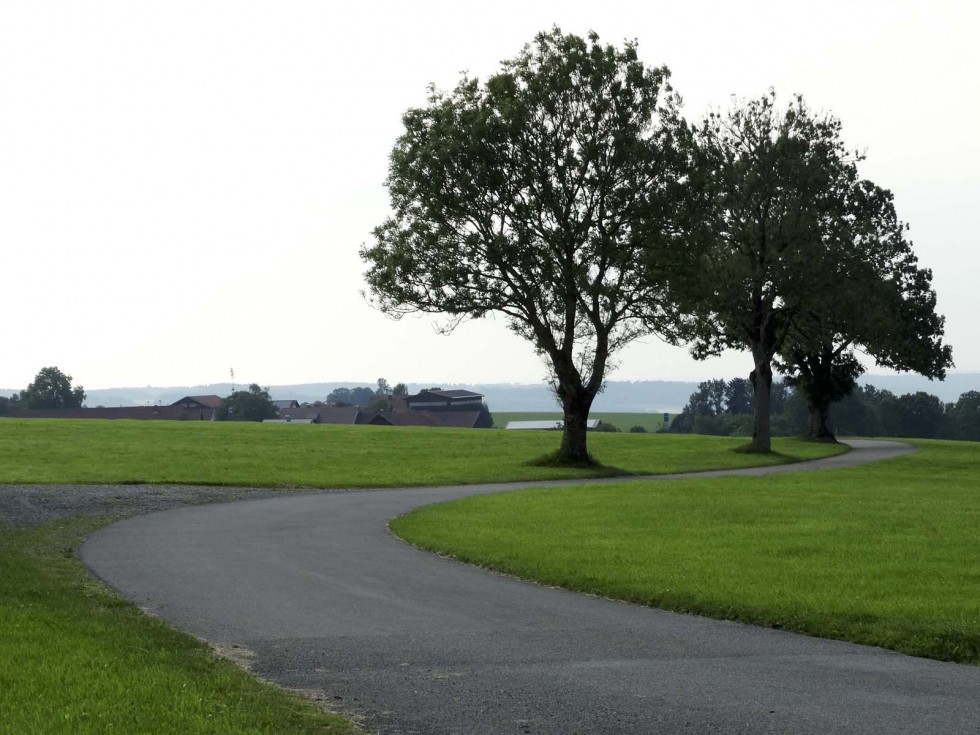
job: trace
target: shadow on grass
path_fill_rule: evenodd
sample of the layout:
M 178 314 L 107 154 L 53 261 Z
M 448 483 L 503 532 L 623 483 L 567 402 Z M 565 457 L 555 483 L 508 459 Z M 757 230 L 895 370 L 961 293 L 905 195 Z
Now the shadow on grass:
M 768 450 L 764 450 L 756 447 L 751 443 L 749 443 L 732 448 L 730 451 L 734 453 L 741 454 L 768 456 L 784 456 L 770 449 Z
M 804 461 L 804 459 L 772 450 L 773 449 L 765 450 L 755 447 L 751 442 L 728 450 L 736 454 L 771 457 L 778 460 L 781 463 L 794 463 Z M 813 444 L 837 446 L 841 450 L 837 453 L 846 453 L 850 448 L 845 444 L 839 441 L 834 437 L 819 437 L 799 436 L 795 438 L 800 441 Z
M 604 465 L 590 454 L 585 461 L 568 459 L 560 451 L 556 451 L 531 460 L 526 463 L 528 466 L 561 469 L 566 469 L 586 471 L 596 477 L 628 476 L 634 474 L 626 470 L 616 467 Z

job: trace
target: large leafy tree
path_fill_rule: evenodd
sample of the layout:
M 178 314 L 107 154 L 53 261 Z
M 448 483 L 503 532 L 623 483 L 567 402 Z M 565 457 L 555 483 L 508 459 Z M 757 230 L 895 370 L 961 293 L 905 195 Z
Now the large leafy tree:
M 377 306 L 395 317 L 412 311 L 447 314 L 443 329 L 449 331 L 464 319 L 502 313 L 513 331 L 527 339 L 546 360 L 565 421 L 559 460 L 587 464 L 586 420 L 615 352 L 642 333 L 671 330 L 675 312 L 663 297 L 675 216 L 680 203 L 685 160 L 677 143 L 683 127 L 666 67 L 649 68 L 638 60 L 635 45 L 602 46 L 594 33 L 585 39 L 555 29 L 540 35 L 484 83 L 465 76 L 451 93 L 432 90 L 427 105 L 404 114 L 404 131 L 393 149 L 387 182 L 394 215 L 374 231 L 374 243 L 360 252 L 369 267 L 365 277 Z
M 868 354 L 880 366 L 902 371 L 913 371 L 932 379 L 945 377 L 945 370 L 953 365 L 951 348 L 943 343 L 944 318 L 936 312 L 936 295 L 931 285 L 932 271 L 921 268 L 906 236 L 907 226 L 897 218 L 892 193 L 867 181 L 858 181 L 846 192 L 845 215 L 836 225 L 834 236 L 827 243 L 825 262 L 814 265 L 834 277 L 835 288 L 797 315 L 792 332 L 781 350 L 780 368 L 789 374 L 787 380 L 804 394 L 810 411 L 810 437 L 833 438 L 829 419 L 830 405 L 852 392 L 864 368 L 854 352 Z
M 809 414 L 808 436 L 815 439 L 836 440 L 830 424 L 830 408 L 832 404 L 851 394 L 857 385 L 857 379 L 864 371 L 864 367 L 847 346 L 851 343 L 845 338 L 836 342 L 832 340 L 818 346 L 805 347 L 796 342 L 784 348 L 785 359 L 780 366 L 786 374 L 786 383 L 797 389 L 806 401 Z
M 711 113 L 696 130 L 696 189 L 704 216 L 691 234 L 700 266 L 682 286 L 682 298 L 694 318 L 694 355 L 701 358 L 726 348 L 744 349 L 752 355 L 753 419 L 752 449 L 763 452 L 771 450 L 770 411 L 774 361 L 802 315 L 814 311 L 835 290 L 834 273 L 828 269 L 828 243 L 839 239 L 838 229 L 846 219 L 846 196 L 857 180 L 855 161 L 859 157 L 845 149 L 840 137 L 840 122 L 831 116 L 813 114 L 799 96 L 783 109 L 777 109 L 775 93 L 744 102 L 725 114 Z
M 45 367 L 38 372 L 34 380 L 19 394 L 19 404 L 23 407 L 31 409 L 48 409 L 77 408 L 81 407 L 86 397 L 83 386 L 72 387 L 72 376 L 64 374 L 58 367 Z

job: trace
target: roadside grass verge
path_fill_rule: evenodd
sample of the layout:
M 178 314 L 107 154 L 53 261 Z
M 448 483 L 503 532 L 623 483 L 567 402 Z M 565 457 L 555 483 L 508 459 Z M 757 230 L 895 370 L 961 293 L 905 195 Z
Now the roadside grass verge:
M 91 577 L 73 553 L 84 537 L 108 520 L 77 517 L 47 524 L 18 528 L 0 525 L 0 733 L 7 735 L 154 733 L 233 735 L 288 732 L 304 735 L 338 735 L 360 732 L 344 718 L 318 710 L 311 702 L 254 678 L 211 652 L 203 642 L 171 629 L 137 609 Z
M 604 466 L 593 470 L 535 466 L 530 462 L 556 450 L 561 438 L 556 432 L 443 429 L 436 428 L 157 421 L 4 419 L 0 421 L 0 483 L 93 484 L 152 483 L 278 487 L 384 487 L 556 479 L 623 474 L 652 474 L 773 464 L 824 456 L 844 450 L 791 439 L 774 440 L 775 455 L 749 456 L 731 451 L 745 443 L 745 439 L 686 435 L 590 434 L 590 451 Z
M 392 531 L 416 545 L 473 563 L 549 584 L 671 610 L 733 620 L 884 647 L 919 656 L 980 665 L 980 443 L 916 441 L 920 451 L 887 461 L 848 469 L 753 478 L 727 478 L 532 489 L 463 499 L 422 508 L 392 522 Z

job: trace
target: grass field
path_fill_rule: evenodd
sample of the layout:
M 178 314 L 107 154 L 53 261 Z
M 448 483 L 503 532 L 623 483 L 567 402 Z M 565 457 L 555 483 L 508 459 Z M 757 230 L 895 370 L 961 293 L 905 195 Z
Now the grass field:
M 209 652 L 205 645 L 146 616 L 91 578 L 73 554 L 77 545 L 105 519 L 73 518 L 25 528 L 0 527 L 0 735 L 75 733 L 176 733 L 193 735 L 271 733 L 325 734 L 353 732 L 353 724 L 320 711 L 302 698 L 261 683 Z M 514 432 L 354 426 L 348 427 L 166 422 L 5 420 L 0 420 L 0 483 L 100 483 L 155 482 L 286 487 L 362 487 L 582 476 L 581 471 L 528 467 L 526 462 L 554 450 L 560 437 L 552 432 Z M 591 450 L 617 471 L 652 473 L 756 464 L 763 458 L 732 451 L 744 442 L 728 438 L 630 434 L 590 436 Z M 810 458 L 836 451 L 827 446 L 781 439 L 771 462 Z
M 594 412 L 590 412 L 590 417 L 613 425 L 623 432 L 628 432 L 632 426 L 643 426 L 647 432 L 655 432 L 664 427 L 663 413 Z M 508 422 L 515 421 L 548 420 L 560 421 L 564 418 L 562 412 L 493 412 L 495 427 L 505 428 Z M 670 414 L 671 421 L 676 414 Z
M 439 429 L 433 428 L 161 421 L 0 419 L 0 483 L 168 483 L 286 487 L 386 487 L 582 477 L 582 470 L 529 466 L 528 462 L 556 450 L 561 439 L 558 432 Z M 742 438 L 596 433 L 589 436 L 589 449 L 605 466 L 592 474 L 650 474 L 777 463 L 820 456 L 834 451 L 832 447 L 790 439 L 774 439 L 776 454 L 765 457 L 729 451 L 746 443 Z
M 980 443 L 923 441 L 919 452 L 881 463 L 827 473 L 548 488 L 468 498 L 421 509 L 391 523 L 394 531 L 415 544 L 464 560 L 546 583 L 659 607 L 876 645 L 927 657 L 980 665 Z

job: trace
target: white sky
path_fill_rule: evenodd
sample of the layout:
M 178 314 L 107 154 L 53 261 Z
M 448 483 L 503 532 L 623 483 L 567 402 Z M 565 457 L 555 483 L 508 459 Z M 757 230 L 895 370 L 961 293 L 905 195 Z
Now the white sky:
M 451 89 L 462 70 L 484 77 L 552 23 L 581 35 L 594 28 L 607 43 L 635 37 L 644 62 L 669 65 L 689 118 L 727 105 L 730 95 L 757 96 L 773 85 L 783 98 L 802 92 L 811 106 L 842 118 L 847 144 L 868 149 L 862 174 L 894 191 L 900 216 L 909 223 L 920 263 L 931 268 L 958 370 L 980 370 L 975 308 L 980 244 L 975 218 L 980 199 L 980 42 L 980 6 L 970 0 L 777 2 L 578 2 L 364 2 L 341 9 L 327 2 L 3 0 L 0 6 L 0 387 L 23 388 L 41 367 L 55 364 L 87 388 L 222 382 L 234 366 L 237 383 L 278 384 L 337 380 L 446 383 L 537 382 L 545 373 L 529 344 L 510 334 L 500 319 L 469 323 L 447 338 L 434 333 L 432 317 L 393 321 L 369 308 L 360 295 L 364 268 L 357 251 L 388 213 L 386 163 L 406 108 L 423 104 L 428 82 Z M 685 351 L 652 339 L 621 352 L 612 380 L 697 379 L 748 374 L 751 364 L 743 353 L 697 364 Z

